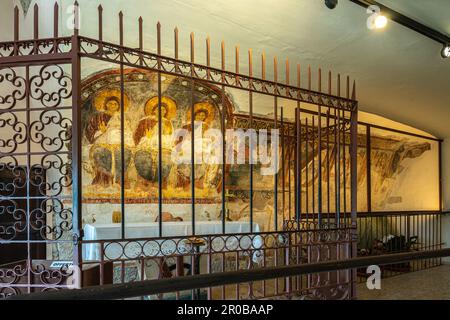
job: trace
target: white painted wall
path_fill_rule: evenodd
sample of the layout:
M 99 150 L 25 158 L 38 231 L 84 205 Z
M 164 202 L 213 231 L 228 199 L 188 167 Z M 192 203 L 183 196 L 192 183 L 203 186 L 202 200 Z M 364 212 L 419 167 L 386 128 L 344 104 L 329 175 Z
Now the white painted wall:
M 450 136 L 443 141 L 442 147 L 442 168 L 443 190 L 443 211 L 450 211 Z M 450 247 L 450 214 L 445 214 L 442 219 L 442 240 L 445 244 L 444 247 Z M 446 263 L 450 263 L 450 257 L 444 259 Z

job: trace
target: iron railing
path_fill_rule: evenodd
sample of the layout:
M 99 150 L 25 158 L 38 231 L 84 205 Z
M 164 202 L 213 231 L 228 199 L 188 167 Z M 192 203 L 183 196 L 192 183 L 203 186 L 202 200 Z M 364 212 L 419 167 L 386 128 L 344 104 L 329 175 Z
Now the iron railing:
M 445 249 L 435 250 L 421 252 L 399 253 L 395 254 L 370 257 L 360 257 L 356 258 L 315 263 L 254 270 L 227 272 L 216 274 L 198 275 L 179 278 L 175 279 L 153 280 L 130 283 L 126 284 L 108 285 L 77 290 L 67 290 L 56 292 L 44 292 L 27 295 L 10 297 L 11 300 L 41 300 L 45 299 L 54 300 L 113 299 L 118 299 L 138 297 L 148 295 L 172 292 L 182 290 L 192 290 L 211 286 L 220 286 L 239 283 L 246 283 L 250 281 L 259 281 L 271 279 L 278 277 L 291 277 L 320 272 L 330 272 L 354 268 L 361 268 L 373 265 L 386 265 L 402 263 L 414 260 L 429 259 L 435 259 L 450 256 L 450 248 Z

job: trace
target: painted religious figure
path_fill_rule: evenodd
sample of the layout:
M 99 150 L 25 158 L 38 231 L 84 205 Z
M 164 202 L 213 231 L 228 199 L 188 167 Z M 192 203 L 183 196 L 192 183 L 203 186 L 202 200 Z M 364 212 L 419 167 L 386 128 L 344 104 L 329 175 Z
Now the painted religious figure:
M 158 166 L 159 162 L 158 157 L 159 150 L 158 123 L 158 104 L 159 100 L 157 96 L 148 100 L 144 107 L 144 116 L 139 122 L 134 134 L 134 141 L 136 148 L 134 162 L 138 176 L 138 187 L 145 187 L 158 182 Z M 167 188 L 167 178 L 170 173 L 172 166 L 170 156 L 173 145 L 173 136 L 174 130 L 172 120 L 175 117 L 177 108 L 174 100 L 165 96 L 161 98 L 161 126 L 162 168 L 163 188 Z
M 215 107 L 209 102 L 202 102 L 194 104 L 194 137 L 195 141 L 194 145 L 195 163 L 195 187 L 199 189 L 207 191 L 213 189 L 217 189 L 220 183 L 220 179 L 219 175 L 220 165 L 211 163 L 204 161 L 206 156 L 214 150 L 209 150 L 215 146 L 214 138 L 204 134 L 211 128 L 215 115 Z M 176 187 L 185 189 L 189 188 L 191 180 L 191 167 L 190 163 L 192 131 L 191 112 L 191 108 L 186 115 L 185 123 L 182 128 L 187 133 L 179 137 L 175 143 L 177 154 L 186 159 L 188 163 L 178 164 L 176 170 Z
M 94 174 L 92 185 L 97 185 L 107 187 L 121 183 L 121 132 L 120 91 L 115 89 L 108 89 L 98 93 L 93 101 L 96 112 L 89 121 L 85 132 L 87 140 L 92 144 L 89 155 Z M 124 132 L 123 136 L 124 146 L 124 166 L 125 170 L 128 168 L 131 158 L 134 145 L 130 124 L 125 118 L 123 124 Z M 129 104 L 128 96 L 124 95 L 124 113 L 128 110 Z M 125 184 L 129 183 L 125 173 Z

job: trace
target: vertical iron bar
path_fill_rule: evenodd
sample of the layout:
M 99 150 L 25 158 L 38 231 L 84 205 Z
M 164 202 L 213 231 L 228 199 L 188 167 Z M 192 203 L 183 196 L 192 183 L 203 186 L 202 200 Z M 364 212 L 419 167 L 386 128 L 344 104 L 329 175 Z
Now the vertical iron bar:
M 311 142 L 312 140 L 311 149 L 311 154 L 312 158 L 311 162 L 312 166 L 311 170 L 312 189 L 311 197 L 312 203 L 312 217 L 314 224 L 316 221 L 316 213 L 315 184 L 315 180 L 316 166 L 315 161 L 316 157 L 315 155 L 316 149 L 315 145 L 316 137 L 315 117 L 313 114 L 312 119 L 312 131 Z
M 372 206 L 371 177 L 371 126 L 367 124 L 366 129 L 366 165 L 367 187 L 367 209 L 368 213 L 372 213 Z
M 297 148 L 296 152 L 297 156 L 297 170 L 296 174 L 297 178 L 297 195 L 296 193 L 297 201 L 297 228 L 300 229 L 301 214 L 302 208 L 302 199 L 301 195 L 302 183 L 302 161 L 301 138 L 301 112 L 300 114 L 301 105 L 299 101 L 297 101 L 297 109 L 296 111 L 298 120 L 296 128 L 297 132 Z M 297 88 L 300 89 L 301 87 L 301 68 L 299 63 L 297 66 Z M 298 90 L 297 98 L 300 98 L 300 90 Z
M 121 184 L 121 211 L 122 215 L 121 224 L 121 236 L 123 240 L 126 236 L 125 223 L 125 173 L 125 163 L 124 130 L 124 115 L 125 117 L 124 108 L 124 71 L 123 56 L 124 54 L 123 49 L 120 49 L 120 111 L 121 119 L 120 123 L 121 131 L 121 142 L 120 146 L 121 154 L 121 174 L 120 178 Z M 123 27 L 123 15 L 122 10 L 119 14 L 119 29 L 120 46 L 123 47 L 124 34 Z
M 194 100 L 194 95 L 193 97 L 194 89 L 194 78 L 195 74 L 194 65 L 195 58 L 194 57 L 195 53 L 194 46 L 194 34 L 193 31 L 190 35 L 190 58 L 191 66 L 190 64 L 191 87 L 190 97 L 191 103 L 190 102 L 191 108 L 191 199 L 192 217 L 191 222 L 192 220 L 192 234 L 195 235 L 195 190 L 195 145 L 194 141 L 195 137 L 195 123 Z
M 327 135 L 326 139 L 327 151 L 326 156 L 327 176 L 327 223 L 329 227 L 330 225 L 330 208 L 331 210 L 330 201 L 330 108 L 328 108 L 326 116 L 326 129 L 327 127 L 326 133 Z
M 305 148 L 306 146 L 305 155 L 305 172 L 306 192 L 305 202 L 306 212 L 306 221 L 309 222 L 309 131 L 308 118 L 306 118 L 305 121 L 305 144 L 306 142 Z
M 158 147 L 158 215 L 159 217 L 158 222 L 158 226 L 159 236 L 162 236 L 163 217 L 162 201 L 163 203 L 162 186 L 163 182 L 162 169 L 162 110 L 162 82 L 161 71 L 162 67 L 161 62 L 161 25 L 158 20 L 157 27 L 157 49 L 158 59 L 157 57 L 158 69 L 157 77 L 158 85 Z M 194 268 L 194 266 L 191 267 Z
M 221 71 L 222 69 L 221 80 L 222 85 L 221 88 L 221 97 L 222 109 L 221 120 L 222 126 L 221 124 L 222 134 L 222 185 L 221 189 L 222 203 L 222 233 L 225 234 L 226 230 L 226 169 L 226 115 L 227 111 L 225 105 L 225 85 L 224 87 L 225 79 L 225 73 L 224 75 L 225 67 L 225 44 L 222 40 L 221 47 Z
M 250 134 L 249 147 L 249 151 L 250 173 L 249 177 L 250 181 L 249 209 L 250 209 L 250 232 L 253 233 L 253 204 L 254 206 L 253 199 L 254 194 L 253 187 L 254 189 L 253 182 L 253 153 L 255 147 L 253 143 L 253 136 L 254 135 Z M 249 118 L 250 123 L 249 124 L 250 130 L 253 130 L 253 103 L 252 84 L 253 86 L 252 79 L 253 75 L 252 68 L 252 51 L 250 48 L 248 52 L 249 66 L 249 114 L 250 120 Z
M 356 101 L 351 112 L 350 126 L 351 134 L 351 146 L 350 150 L 351 156 L 350 155 L 351 167 L 351 215 L 352 241 L 351 258 L 356 257 L 357 255 L 357 230 L 356 232 L 357 224 L 357 140 L 358 118 L 358 105 Z M 352 290 L 352 297 L 356 297 L 356 269 L 353 269 L 351 273 L 352 277 L 352 282 L 351 286 Z M 352 100 L 355 101 L 356 99 L 356 84 L 354 81 L 353 85 Z
M 327 131 L 327 139 L 326 143 L 327 147 L 327 215 L 328 213 L 327 222 L 329 226 L 330 224 L 330 212 L 331 208 L 330 203 L 330 107 L 328 107 L 327 114 L 326 123 Z M 331 95 L 332 93 L 332 78 L 331 71 L 329 71 L 328 78 L 328 94 Z
M 339 131 L 340 123 L 340 112 L 335 110 L 335 151 L 336 149 L 335 156 L 335 191 L 336 195 L 335 202 L 336 211 L 337 227 L 340 228 L 340 218 L 341 220 L 340 211 L 340 135 Z M 338 74 L 338 96 L 340 96 L 340 74 Z
M 282 192 L 282 221 L 284 221 L 285 217 L 285 151 L 284 138 L 285 140 L 284 129 L 283 108 L 281 105 L 280 110 L 280 114 L 281 120 L 280 118 L 281 136 L 281 154 L 282 154 L 281 158 L 282 182 L 281 190 Z
M 275 231 L 279 230 L 278 229 L 278 169 L 278 151 L 279 153 L 278 147 L 275 153 L 275 164 L 274 187 L 274 215 Z M 277 117 L 278 119 L 278 99 L 276 94 L 274 98 L 274 129 L 277 130 L 278 128 Z M 277 86 L 278 76 L 278 71 L 277 58 L 275 55 L 274 60 L 274 74 L 275 90 L 275 94 L 278 90 Z M 274 156 L 273 154 L 272 157 Z
M 321 121 L 322 115 L 321 106 L 319 102 L 318 109 L 318 196 L 317 200 L 318 204 L 318 222 L 319 230 L 322 226 L 322 134 Z M 318 89 L 320 93 L 322 90 L 322 73 L 319 67 L 318 82 Z
M 315 125 L 314 115 L 313 114 L 311 121 L 311 133 L 310 137 L 312 142 L 311 147 L 311 166 L 312 174 L 311 178 L 312 182 L 311 191 L 311 206 L 312 204 L 311 210 L 313 224 L 315 221 L 315 190 L 314 186 L 315 182 L 314 183 L 315 173 L 315 153 L 314 155 L 315 149 L 314 145 L 315 141 L 315 129 L 314 125 Z M 312 75 L 311 68 L 309 65 L 308 70 L 308 90 L 310 90 L 311 92 L 312 86 Z M 309 157 L 308 160 L 309 162 Z M 309 180 L 308 183 L 309 185 Z M 307 202 L 308 204 L 308 199 Z
M 347 175 L 346 154 L 347 150 L 346 135 L 346 126 L 347 120 L 345 110 L 342 110 L 343 127 L 342 131 L 343 149 L 342 161 L 343 171 L 343 206 L 344 214 L 345 226 L 347 226 L 348 215 L 347 212 L 347 193 L 346 189 L 347 183 Z
M 30 200 L 31 194 L 31 190 L 30 186 L 32 173 L 31 156 L 31 148 L 30 137 L 31 133 L 30 100 L 30 85 L 30 67 L 26 65 L 26 115 L 27 135 L 28 139 L 26 141 L 27 154 L 26 183 L 26 193 L 27 197 L 26 202 L 26 235 L 27 243 L 26 241 L 27 251 L 27 262 L 26 260 L 27 268 L 27 293 L 31 293 L 31 287 L 32 281 L 31 281 L 33 265 L 33 258 L 31 252 L 31 245 L 32 241 L 31 234 L 31 213 L 32 211 L 30 207 L 31 205 Z
M 299 193 L 300 189 L 299 182 L 299 171 L 300 167 L 299 162 L 299 135 L 300 137 L 299 130 L 299 120 L 298 103 L 297 101 L 297 106 L 295 110 L 295 140 L 296 144 L 295 155 L 294 174 L 294 178 L 295 188 L 294 187 L 295 195 L 294 197 L 295 201 L 295 213 L 297 225 L 297 230 L 299 226 L 300 211 L 299 208 L 300 200 Z
M 81 139 L 82 135 L 81 128 L 81 108 L 78 107 L 81 105 L 81 60 L 79 55 L 80 47 L 77 27 L 75 29 L 72 38 L 71 62 L 72 68 L 72 134 L 72 197 L 73 201 L 72 210 L 73 211 L 72 222 L 73 229 L 72 231 L 74 239 L 78 239 L 74 244 L 73 259 L 74 265 L 81 266 L 82 260 L 82 248 L 80 240 L 82 240 L 83 235 L 82 230 L 82 170 L 82 144 Z M 81 273 L 79 283 L 82 283 L 83 274 Z M 78 10 L 78 4 L 75 2 L 75 10 Z M 78 16 L 76 12 L 74 16 Z
M 294 149 L 292 147 L 292 141 L 294 141 L 290 138 L 288 138 L 288 157 L 287 161 L 288 165 L 288 217 L 289 221 L 292 221 L 292 204 L 291 191 L 292 193 L 291 184 L 291 157 Z M 297 112 L 296 108 L 294 112 Z M 288 125 L 288 129 L 289 131 L 289 127 Z
M 438 180 L 439 188 L 439 212 L 442 212 L 443 210 L 443 186 L 442 167 L 442 141 L 439 141 L 438 144 L 438 172 L 439 182 Z

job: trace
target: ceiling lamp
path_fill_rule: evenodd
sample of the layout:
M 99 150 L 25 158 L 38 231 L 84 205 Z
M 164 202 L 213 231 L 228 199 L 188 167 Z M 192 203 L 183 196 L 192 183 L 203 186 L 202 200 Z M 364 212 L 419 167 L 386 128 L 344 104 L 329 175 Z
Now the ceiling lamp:
M 374 26 L 375 24 L 375 29 L 381 29 L 385 28 L 388 22 L 388 20 L 385 15 L 380 14 L 379 13 L 375 19 Z
M 446 59 L 446 58 L 450 58 L 450 44 L 445 44 L 441 52 L 442 57 Z

